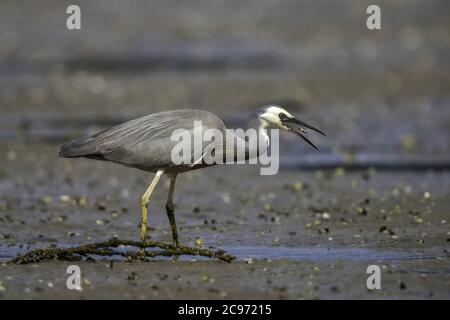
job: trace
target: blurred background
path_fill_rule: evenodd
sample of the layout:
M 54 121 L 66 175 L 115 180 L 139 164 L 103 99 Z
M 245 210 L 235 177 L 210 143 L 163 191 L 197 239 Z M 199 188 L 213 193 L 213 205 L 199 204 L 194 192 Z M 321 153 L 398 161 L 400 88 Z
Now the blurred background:
M 320 146 L 320 153 L 292 137 L 283 135 L 284 143 L 282 164 L 302 167 L 369 166 L 393 168 L 448 168 L 450 164 L 450 37 L 449 2 L 444 0 L 364 1 L 354 0 L 276 1 L 268 0 L 246 1 L 76 1 L 81 8 L 81 30 L 67 30 L 66 23 L 68 1 L 1 1 L 0 6 L 0 136 L 2 144 L 6 143 L 6 158 L 14 159 L 17 143 L 58 142 L 136 117 L 164 110 L 179 108 L 201 108 L 217 113 L 231 127 L 245 125 L 247 116 L 258 106 L 273 103 L 280 104 L 302 119 L 316 125 L 329 134 L 327 138 L 311 137 Z M 366 29 L 366 7 L 376 3 L 382 8 L 382 29 L 373 31 Z

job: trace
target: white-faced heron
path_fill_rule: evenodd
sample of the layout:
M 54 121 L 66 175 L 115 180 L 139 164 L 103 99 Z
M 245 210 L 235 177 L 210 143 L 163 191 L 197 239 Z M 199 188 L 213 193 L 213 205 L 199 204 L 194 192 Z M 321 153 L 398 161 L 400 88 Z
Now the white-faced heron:
M 176 143 L 171 137 L 175 130 L 182 129 L 193 132 L 197 123 L 201 122 L 202 130 L 214 129 L 222 132 L 224 137 L 232 135 L 232 138 L 242 141 L 246 149 L 246 157 L 251 154 L 249 142 L 229 132 L 221 119 L 212 113 L 201 110 L 185 110 L 161 112 L 135 119 L 105 130 L 93 135 L 80 138 L 61 146 L 59 156 L 69 158 L 82 157 L 113 162 L 147 171 L 157 173 L 141 198 L 141 223 L 140 238 L 145 242 L 147 234 L 148 213 L 147 209 L 150 197 L 161 176 L 166 173 L 170 178 L 170 184 L 166 206 L 167 215 L 171 226 L 173 244 L 177 247 L 179 243 L 174 213 L 173 196 L 177 174 L 188 171 L 213 165 L 206 163 L 200 159 L 193 159 L 192 164 L 175 164 L 172 158 L 172 151 Z M 269 145 L 269 137 L 266 129 L 280 129 L 295 133 L 311 145 L 316 148 L 303 134 L 307 132 L 306 127 L 324 135 L 322 131 L 297 119 L 283 108 L 273 105 L 258 108 L 250 117 L 247 128 L 256 130 L 259 138 L 265 141 L 266 149 Z M 203 143 L 201 157 L 208 151 L 220 150 L 225 155 L 236 150 L 227 150 L 227 143 L 213 140 L 213 142 Z M 258 148 L 257 155 L 264 151 Z M 292 125 L 298 125 L 298 128 Z

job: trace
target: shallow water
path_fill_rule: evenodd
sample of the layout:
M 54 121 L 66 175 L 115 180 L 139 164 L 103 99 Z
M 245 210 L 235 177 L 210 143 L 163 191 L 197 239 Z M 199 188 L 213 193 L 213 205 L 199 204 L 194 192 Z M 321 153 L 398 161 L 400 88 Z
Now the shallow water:
M 327 261 L 346 260 L 350 261 L 399 260 L 411 260 L 449 258 L 449 256 L 442 254 L 442 250 L 438 248 L 427 248 L 426 252 L 415 250 L 381 250 L 365 248 L 337 248 L 315 247 L 302 248 L 280 247 L 236 247 L 232 248 L 226 248 L 227 252 L 235 256 L 239 259 L 251 258 L 260 259 L 272 259 L 270 260 L 283 259 L 317 261 Z
M 265 260 L 280 260 L 287 259 L 295 261 L 311 261 L 315 262 L 334 261 L 368 261 L 407 261 L 431 259 L 446 259 L 450 258 L 450 253 L 443 252 L 442 248 L 428 248 L 425 250 L 380 250 L 368 248 L 357 248 L 353 247 L 347 248 L 317 247 L 302 247 L 298 248 L 278 246 L 277 247 L 261 246 L 235 246 L 222 248 L 228 253 L 236 257 L 238 261 L 247 261 L 248 259 Z M 6 261 L 18 254 L 29 251 L 13 246 L 0 249 L 0 261 Z M 195 259 L 200 260 L 208 260 L 207 258 L 191 256 L 183 256 L 179 258 L 183 261 Z M 170 260 L 171 258 L 160 257 L 152 260 Z M 105 260 L 116 260 L 115 256 L 110 258 L 98 258 Z M 122 252 L 126 248 L 122 248 L 117 250 Z M 117 259 L 124 260 L 118 256 Z

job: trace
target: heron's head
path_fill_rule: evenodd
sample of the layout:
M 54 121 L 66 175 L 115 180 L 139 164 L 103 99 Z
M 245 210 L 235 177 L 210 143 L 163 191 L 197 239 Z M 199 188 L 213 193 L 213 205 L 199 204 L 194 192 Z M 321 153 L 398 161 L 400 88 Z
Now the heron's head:
M 312 146 L 317 149 L 317 147 L 305 136 L 308 132 L 308 128 L 325 136 L 325 134 L 320 130 L 298 119 L 283 108 L 279 106 L 275 105 L 271 105 L 262 108 L 258 110 L 258 117 L 260 120 L 262 128 L 273 129 L 281 129 L 293 133 L 297 135 L 303 139 Z

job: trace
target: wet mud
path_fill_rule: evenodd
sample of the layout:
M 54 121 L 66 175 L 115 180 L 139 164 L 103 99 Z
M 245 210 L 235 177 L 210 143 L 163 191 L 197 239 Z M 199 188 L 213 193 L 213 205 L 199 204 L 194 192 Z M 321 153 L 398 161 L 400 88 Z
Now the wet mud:
M 450 299 L 450 204 L 450 27 L 448 0 L 377 1 L 382 8 L 382 31 L 366 30 L 366 1 L 228 1 L 224 2 L 146 1 L 79 1 L 84 20 L 81 32 L 68 31 L 65 26 L 65 6 L 64 2 L 2 1 L 0 5 L 0 299 L 102 298 L 149 299 L 177 298 L 226 299 Z M 182 245 L 224 250 L 237 258 L 231 263 L 200 257 L 156 257 L 149 262 L 128 262 L 119 257 L 80 261 L 52 261 L 21 265 L 5 264 L 11 257 L 39 248 L 70 247 L 117 238 L 138 240 L 140 216 L 139 199 L 152 178 L 151 174 L 95 160 L 57 158 L 60 143 L 142 115 L 179 108 L 202 108 L 218 114 L 229 127 L 244 127 L 249 114 L 257 107 L 268 103 L 281 105 L 301 119 L 327 132 L 327 137 L 310 136 L 320 151 L 315 151 L 293 135 L 281 134 L 279 174 L 261 177 L 258 166 L 219 166 L 182 174 L 176 183 L 175 212 Z M 149 205 L 149 234 L 152 241 L 171 243 L 170 229 L 164 206 L 169 184 L 162 178 Z M 82 292 L 67 289 L 67 266 L 77 264 L 82 274 Z M 366 285 L 368 265 L 381 267 L 381 290 L 368 290 Z

